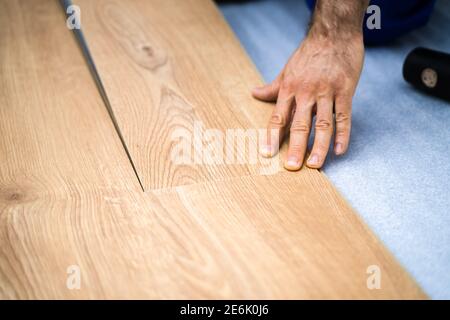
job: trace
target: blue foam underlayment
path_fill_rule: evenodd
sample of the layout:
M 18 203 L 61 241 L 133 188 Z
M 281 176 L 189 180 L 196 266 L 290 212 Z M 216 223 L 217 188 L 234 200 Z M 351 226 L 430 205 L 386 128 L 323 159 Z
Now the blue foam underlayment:
M 348 153 L 342 157 L 330 156 L 323 170 L 333 183 L 425 291 L 434 299 L 450 299 L 450 103 L 420 93 L 404 81 L 402 75 L 402 64 L 408 52 L 419 45 L 450 53 L 450 1 L 439 0 L 429 24 L 385 46 L 367 48 L 364 68 L 354 101 L 351 144 Z M 274 79 L 305 35 L 310 14 L 304 0 L 262 0 L 236 3 L 225 3 L 220 5 L 220 9 L 266 81 Z

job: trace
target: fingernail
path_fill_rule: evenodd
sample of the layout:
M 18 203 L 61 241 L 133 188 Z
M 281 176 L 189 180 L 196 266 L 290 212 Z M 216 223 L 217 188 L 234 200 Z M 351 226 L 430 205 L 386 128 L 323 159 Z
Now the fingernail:
M 272 149 L 270 145 L 264 145 L 260 147 L 260 154 L 264 157 L 271 157 L 272 155 Z
M 315 154 L 314 154 L 310 156 L 308 160 L 308 164 L 311 165 L 318 165 L 319 163 L 319 159 L 317 155 Z
M 343 150 L 342 144 L 341 143 L 337 143 L 335 149 L 336 154 L 341 154 Z
M 300 168 L 300 164 L 297 158 L 292 156 L 288 158 L 285 164 L 285 168 L 289 170 L 298 170 Z

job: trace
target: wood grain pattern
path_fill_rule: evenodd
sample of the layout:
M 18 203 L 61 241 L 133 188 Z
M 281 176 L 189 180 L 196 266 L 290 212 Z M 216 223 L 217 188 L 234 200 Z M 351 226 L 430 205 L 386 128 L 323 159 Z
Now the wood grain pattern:
M 170 161 L 170 153 L 173 147 L 172 134 L 181 128 L 192 132 L 195 121 L 201 121 L 206 129 L 211 128 L 224 132 L 229 128 L 255 129 L 264 128 L 273 106 L 256 101 L 250 97 L 250 86 L 259 84 L 261 80 L 224 20 L 211 1 L 197 0 L 192 1 L 162 0 L 144 1 L 76 0 L 83 13 L 83 31 L 107 94 L 145 189 L 149 190 L 260 173 L 262 158 L 255 164 L 176 165 Z M 242 151 L 244 158 L 248 158 L 247 151 Z
M 424 298 L 423 293 L 358 219 L 321 176 L 305 171 L 298 179 L 286 173 L 271 177 L 247 177 L 234 179 L 233 183 L 219 182 L 179 188 L 175 191 L 160 191 L 157 196 L 152 194 L 120 192 L 112 190 L 86 194 L 67 195 L 63 197 L 42 197 L 26 205 L 9 205 L 5 212 L 9 215 L 7 233 L 3 228 L 0 239 L 2 243 L 1 270 L 1 296 L 8 298 L 97 298 L 217 299 L 370 298 Z M 366 286 L 366 268 L 373 264 L 380 266 L 382 274 L 381 290 L 368 290 Z M 80 266 L 82 283 L 81 290 L 67 290 L 65 269 L 70 265 Z M 304 188 L 304 198 L 298 198 L 298 188 Z M 320 189 L 324 190 L 313 197 L 308 196 Z
M 30 196 L 34 193 L 44 193 L 65 192 L 80 188 L 117 187 L 125 185 L 134 191 L 137 182 L 103 103 L 70 31 L 66 28 L 64 15 L 58 3 L 43 5 L 44 1 L 1 1 L 0 20 L 0 107 L 0 182 L 2 189 L 3 198 L 16 194 L 18 198 Z M 27 190 L 30 185 L 35 186 L 36 190 Z
M 161 203 L 168 212 L 174 212 L 183 207 L 201 230 L 203 242 L 215 246 L 214 251 L 221 253 L 222 280 L 233 278 L 232 282 L 226 282 L 225 288 L 235 292 L 231 297 L 267 299 L 273 298 L 296 299 L 324 299 L 425 298 L 424 294 L 354 213 L 323 175 L 314 170 L 305 170 L 296 176 L 286 172 L 273 176 L 245 177 L 227 182 L 206 183 L 194 186 L 178 187 L 176 193 L 157 192 Z M 368 276 L 366 269 L 372 265 L 380 266 L 383 279 L 382 290 L 368 290 L 366 281 Z M 202 254 L 205 266 L 214 267 L 213 260 L 208 255 L 212 250 L 201 250 L 196 253 Z M 210 274 L 199 273 L 194 269 L 188 274 L 197 276 L 197 280 L 210 278 Z M 180 229 L 180 236 L 185 233 Z M 214 287 L 207 287 L 209 292 Z
M 225 180 L 147 192 L 142 192 L 121 144 L 73 37 L 65 25 L 64 16 L 57 3 L 45 0 L 21 1 L 0 0 L 0 299 L 105 298 L 212 299 L 303 298 L 426 298 L 421 290 L 384 247 L 371 233 L 320 172 L 313 170 L 303 170 L 295 175 L 285 172 L 270 176 L 231 177 Z M 228 92 L 241 92 L 243 99 L 231 95 L 233 100 L 245 102 L 244 84 L 256 75 L 242 57 L 242 72 L 236 76 L 236 88 Z M 367 265 L 378 264 L 382 273 L 381 290 L 367 290 Z M 67 286 L 67 267 L 77 265 L 81 272 L 81 289 L 72 291 Z M 171 93 L 166 97 L 174 101 L 186 99 Z M 203 97 L 212 101 L 222 98 L 212 93 Z M 210 16 L 203 19 L 217 19 L 212 10 Z M 148 109 L 142 117 L 153 117 Z M 178 124 L 178 113 L 172 116 Z
M 78 237 L 83 238 L 83 224 L 90 220 L 84 216 L 86 207 L 101 210 L 100 193 L 104 190 L 123 188 L 133 191 L 140 191 L 139 185 L 93 81 L 71 33 L 65 26 L 64 14 L 56 1 L 11 1 L 1 0 L 0 5 L 0 266 L 0 296 L 8 298 L 47 297 L 55 292 L 59 282 L 46 282 L 53 276 L 64 273 L 67 265 L 62 269 L 57 268 L 76 252 L 70 252 L 70 246 L 77 246 Z M 38 239 L 44 239 L 43 247 Z

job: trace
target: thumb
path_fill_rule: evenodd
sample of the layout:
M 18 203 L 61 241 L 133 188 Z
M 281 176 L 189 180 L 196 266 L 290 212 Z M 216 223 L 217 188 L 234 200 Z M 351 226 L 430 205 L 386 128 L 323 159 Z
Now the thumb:
M 277 100 L 279 90 L 280 86 L 280 77 L 277 77 L 272 83 L 264 85 L 260 87 L 257 87 L 252 90 L 252 94 L 254 98 L 264 101 L 268 102 L 272 102 Z

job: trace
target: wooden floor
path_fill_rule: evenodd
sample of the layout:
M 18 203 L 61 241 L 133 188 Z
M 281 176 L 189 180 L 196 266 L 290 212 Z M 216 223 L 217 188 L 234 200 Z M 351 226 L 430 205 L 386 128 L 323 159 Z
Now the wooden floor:
M 249 95 L 249 88 L 262 81 L 211 0 L 128 0 L 75 0 L 81 8 L 83 30 L 131 159 L 127 154 L 72 32 L 66 28 L 64 13 L 57 0 L 0 0 L 0 297 L 5 299 L 62 298 L 215 298 L 272 299 L 287 298 L 426 298 L 423 292 L 336 191 L 320 171 L 306 169 L 294 174 L 281 170 L 271 175 L 261 174 L 261 164 L 174 165 L 170 160 L 171 136 L 180 128 L 192 131 L 195 123 L 201 121 L 205 127 L 224 131 L 230 128 L 263 128 L 273 106 L 254 101 Z M 381 289 L 367 289 L 367 268 L 372 265 L 380 266 Z M 72 290 L 67 286 L 68 268 L 74 265 L 80 268 L 81 288 Z

